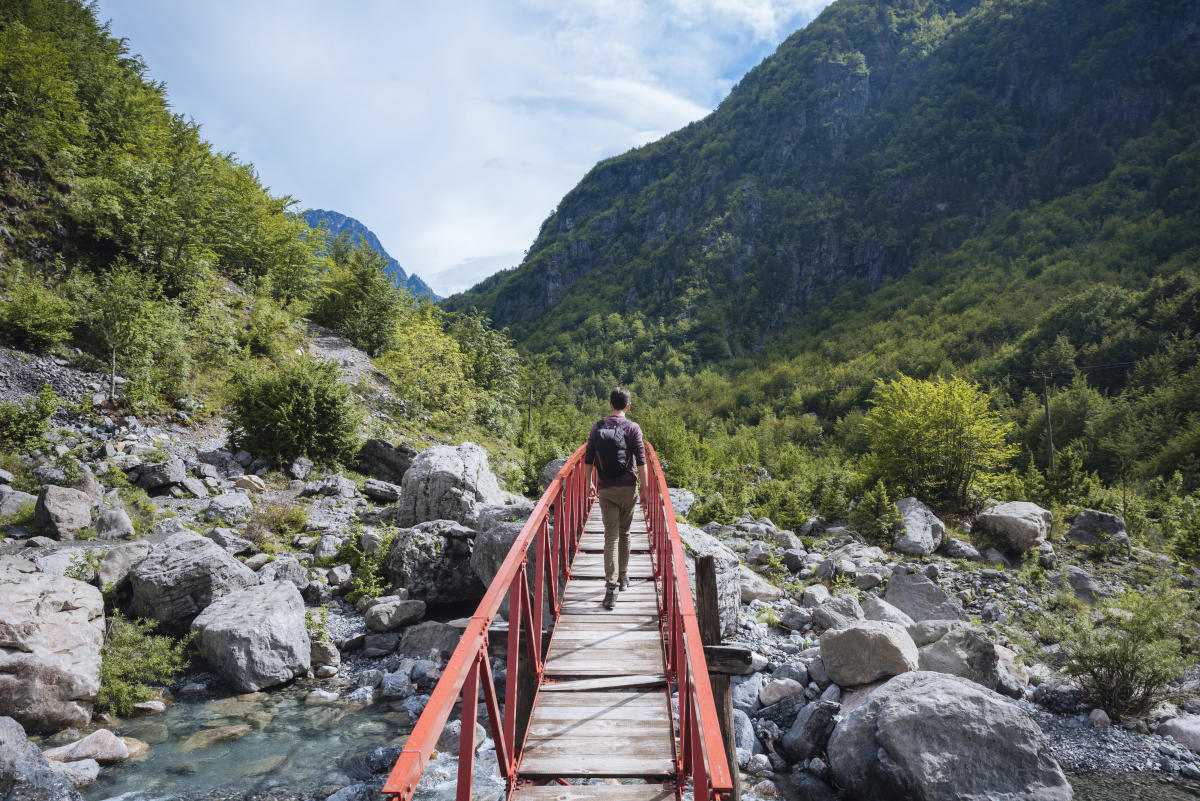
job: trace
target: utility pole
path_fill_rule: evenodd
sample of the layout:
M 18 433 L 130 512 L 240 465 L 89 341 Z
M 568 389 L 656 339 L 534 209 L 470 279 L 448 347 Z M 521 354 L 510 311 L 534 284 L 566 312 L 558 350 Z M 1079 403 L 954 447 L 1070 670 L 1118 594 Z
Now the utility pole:
M 1043 394 L 1048 442 L 1049 459 L 1048 460 L 1048 471 L 1052 474 L 1055 469 L 1055 452 L 1050 407 L 1049 403 L 1047 379 L 1051 376 L 1049 373 L 1044 372 L 1040 374 L 1043 386 Z

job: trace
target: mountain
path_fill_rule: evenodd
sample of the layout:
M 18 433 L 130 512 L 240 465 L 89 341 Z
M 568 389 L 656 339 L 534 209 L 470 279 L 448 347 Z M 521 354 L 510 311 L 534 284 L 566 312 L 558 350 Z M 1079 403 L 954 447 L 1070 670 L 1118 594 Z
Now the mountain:
M 398 262 L 383 247 L 376 234 L 358 220 L 335 211 L 319 209 L 311 209 L 303 212 L 300 216 L 314 229 L 324 223 L 330 235 L 338 236 L 346 232 L 355 242 L 360 235 L 370 247 L 388 260 L 386 271 L 397 285 L 409 290 L 416 297 L 427 297 L 435 302 L 441 300 L 425 282 L 416 275 L 408 275 Z
M 1010 287 L 1038 278 L 1027 262 L 1051 244 L 1029 240 L 1030 229 L 1052 228 L 1060 260 L 1101 242 L 1115 243 L 1128 259 L 1077 265 L 1072 275 L 1038 294 L 1043 302 L 1059 297 L 1080 277 L 1142 288 L 1152 276 L 1178 269 L 1196 243 L 1197 173 L 1196 123 L 1200 116 L 1200 4 L 1193 0 L 891 0 L 839 0 L 745 76 L 713 114 L 663 139 L 596 165 L 546 219 L 524 262 L 445 302 L 449 309 L 475 307 L 488 314 L 527 348 L 578 365 L 578 350 L 606 340 L 667 344 L 690 365 L 728 361 L 783 344 L 792 353 L 829 328 L 831 303 L 858 325 L 874 321 L 857 315 L 887 286 L 925 282 L 970 282 L 979 261 L 1007 264 Z M 1120 227 L 1142 222 L 1173 231 L 1148 250 L 1123 241 Z

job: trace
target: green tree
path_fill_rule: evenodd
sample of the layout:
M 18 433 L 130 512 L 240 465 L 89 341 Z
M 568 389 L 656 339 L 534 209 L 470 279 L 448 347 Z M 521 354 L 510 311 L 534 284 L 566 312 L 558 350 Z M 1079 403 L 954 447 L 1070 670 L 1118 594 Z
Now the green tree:
M 471 421 L 476 405 L 475 387 L 468 377 L 469 361 L 457 341 L 446 333 L 442 323 L 443 313 L 436 307 L 425 305 L 393 324 L 393 347 L 377 360 L 378 366 L 394 385 L 395 391 L 418 411 L 428 413 L 438 425 L 458 425 Z
M 890 543 L 891 534 L 898 529 L 902 522 L 901 517 L 895 503 L 889 497 L 882 479 L 878 479 L 873 488 L 867 490 L 850 514 L 849 521 L 861 534 L 871 540 L 882 543 Z
M 11 288 L 11 298 L 0 305 L 0 329 L 15 342 L 36 349 L 46 348 L 68 340 L 76 321 L 73 304 L 66 298 L 46 287 L 31 277 L 20 276 Z
M 150 620 L 129 621 L 118 610 L 108 621 L 107 634 L 101 655 L 100 686 L 97 702 L 99 707 L 123 716 L 132 714 L 134 704 L 151 699 L 152 694 L 149 683 L 167 683 L 188 665 L 190 661 L 185 652 L 193 634 L 177 642 L 168 636 L 153 634 L 156 623 Z
M 1016 446 L 1006 443 L 1006 435 L 1014 428 L 989 407 L 988 397 L 973 384 L 961 379 L 918 380 L 903 375 L 893 382 L 877 381 L 871 408 L 865 418 L 874 466 L 884 481 L 933 504 L 948 508 L 963 508 L 970 504 L 973 491 L 1003 468 L 1016 451 Z
M 310 315 L 315 321 L 332 329 L 345 336 L 373 357 L 396 347 L 395 336 L 399 319 L 417 305 L 408 291 L 395 286 L 385 271 L 386 260 L 363 241 L 353 244 L 348 235 L 344 234 L 329 243 L 326 269 L 319 279 Z

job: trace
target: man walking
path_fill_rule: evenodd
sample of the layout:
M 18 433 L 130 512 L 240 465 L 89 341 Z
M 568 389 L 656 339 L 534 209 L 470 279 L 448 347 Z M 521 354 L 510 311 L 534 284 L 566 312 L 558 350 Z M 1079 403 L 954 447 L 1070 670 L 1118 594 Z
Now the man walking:
M 587 440 L 584 461 L 589 467 L 587 474 L 589 491 L 597 495 L 604 526 L 604 555 L 606 590 L 603 604 L 606 609 L 613 610 L 617 591 L 628 587 L 627 573 L 630 549 L 629 532 L 639 488 L 642 502 L 646 504 L 648 488 L 642 432 L 637 423 L 627 419 L 631 398 L 629 390 L 619 387 L 610 392 L 611 414 L 594 424 Z

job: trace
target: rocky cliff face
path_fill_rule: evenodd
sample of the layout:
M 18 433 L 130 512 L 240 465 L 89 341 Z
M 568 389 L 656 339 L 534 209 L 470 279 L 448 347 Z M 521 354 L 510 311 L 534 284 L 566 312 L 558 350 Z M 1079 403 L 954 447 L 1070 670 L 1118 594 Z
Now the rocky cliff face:
M 368 246 L 388 260 L 385 270 L 390 275 L 397 286 L 404 287 L 418 297 L 427 297 L 435 301 L 441 300 L 426 283 L 415 274 L 409 275 L 401 266 L 385 249 L 375 233 L 358 220 L 335 211 L 320 209 L 310 209 L 301 214 L 304 220 L 314 228 L 324 223 L 330 235 L 336 237 L 346 232 L 354 242 L 361 236 Z
M 451 308 L 479 306 L 527 342 L 569 330 L 589 313 L 640 312 L 648 317 L 704 319 L 709 329 L 722 331 L 733 352 L 753 350 L 769 337 L 802 324 L 807 308 L 844 290 L 866 292 L 978 234 L 997 214 L 1058 198 L 1107 177 L 1123 144 L 1168 119 L 1200 75 L 1196 1 L 1142 5 L 1125 0 L 979 3 L 972 0 L 934 0 L 906 4 L 840 0 L 747 75 L 712 115 L 652 144 L 597 165 L 546 220 L 524 263 L 447 302 Z

